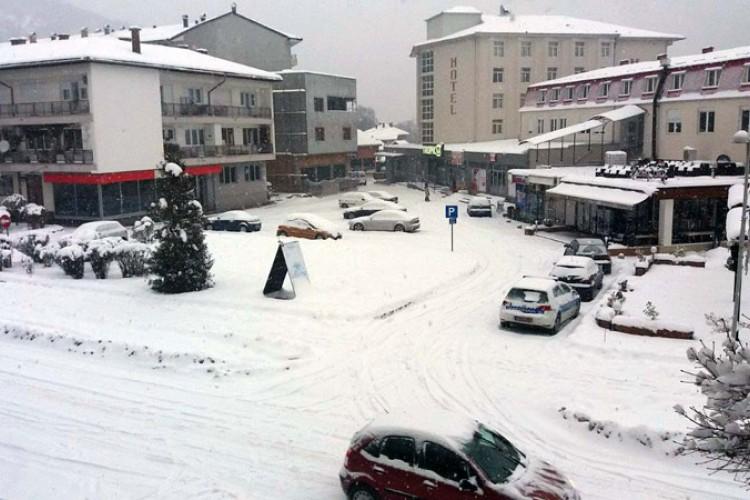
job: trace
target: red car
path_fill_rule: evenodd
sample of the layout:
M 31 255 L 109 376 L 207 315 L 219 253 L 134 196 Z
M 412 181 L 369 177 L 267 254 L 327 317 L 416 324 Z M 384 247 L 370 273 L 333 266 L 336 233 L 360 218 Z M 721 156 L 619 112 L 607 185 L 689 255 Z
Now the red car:
M 549 463 L 526 456 L 501 435 L 476 421 L 451 415 L 436 415 L 432 413 L 426 422 L 412 423 L 412 419 L 389 415 L 377 419 L 354 435 L 339 475 L 342 487 L 350 500 L 426 499 L 433 500 L 515 500 L 521 498 L 540 500 L 580 500 L 579 494 L 568 480 Z

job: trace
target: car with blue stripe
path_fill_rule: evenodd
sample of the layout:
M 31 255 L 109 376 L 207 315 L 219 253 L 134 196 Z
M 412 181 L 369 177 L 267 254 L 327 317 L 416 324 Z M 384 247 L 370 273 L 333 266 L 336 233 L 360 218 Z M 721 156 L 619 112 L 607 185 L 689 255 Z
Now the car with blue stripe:
M 512 325 L 523 325 L 543 328 L 551 333 L 557 333 L 565 322 L 578 316 L 580 311 L 581 299 L 577 291 L 567 284 L 550 277 L 524 277 L 511 288 L 502 302 L 499 315 L 500 328 L 505 328 Z

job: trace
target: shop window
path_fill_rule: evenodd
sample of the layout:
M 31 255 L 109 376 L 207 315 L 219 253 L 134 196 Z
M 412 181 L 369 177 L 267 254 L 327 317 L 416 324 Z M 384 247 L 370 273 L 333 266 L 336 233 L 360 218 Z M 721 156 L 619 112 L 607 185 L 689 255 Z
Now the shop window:
M 77 204 L 76 211 L 78 216 L 85 217 L 99 217 L 99 207 L 98 186 L 94 185 L 76 185 L 76 200 Z
M 346 175 L 346 169 L 345 165 L 341 164 L 337 164 L 333 166 L 333 172 L 334 178 L 344 178 Z
M 138 181 L 133 182 L 123 182 L 120 186 L 122 205 L 122 213 L 127 214 L 141 211 L 143 209 L 143 205 L 140 200 Z
M 76 214 L 75 185 L 69 184 L 53 184 L 53 189 L 55 205 L 55 214 L 61 216 L 75 216 Z
M 120 183 L 101 185 L 104 216 L 111 216 L 120 215 L 122 212 L 122 198 L 120 190 Z

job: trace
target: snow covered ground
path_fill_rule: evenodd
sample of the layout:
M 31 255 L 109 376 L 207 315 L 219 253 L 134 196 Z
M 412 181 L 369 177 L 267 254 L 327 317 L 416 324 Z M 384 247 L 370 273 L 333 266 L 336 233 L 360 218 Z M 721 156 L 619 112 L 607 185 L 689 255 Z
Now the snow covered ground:
M 37 269 L 30 277 L 18 266 L 0 277 L 0 498 L 163 498 L 344 499 L 336 476 L 352 434 L 378 413 L 400 410 L 428 413 L 439 407 L 477 418 L 499 429 L 523 450 L 547 458 L 568 475 L 587 499 L 687 499 L 746 498 L 747 493 L 726 475 L 709 475 L 694 457 L 671 457 L 672 434 L 685 431 L 685 421 L 671 410 L 674 403 L 700 404 L 700 396 L 679 370 L 692 368 L 683 355 L 690 342 L 634 337 L 600 330 L 592 320 L 596 302 L 585 305 L 582 316 L 553 337 L 497 329 L 498 307 L 505 291 L 523 274 L 545 274 L 562 251 L 561 243 L 528 235 L 502 218 L 469 219 L 462 210 L 456 230 L 456 251 L 452 253 L 442 207 L 460 196 L 424 202 L 420 191 L 389 187 L 423 223 L 418 234 L 349 232 L 334 197 L 289 199 L 253 212 L 264 220 L 261 233 L 209 233 L 208 244 L 216 259 L 216 288 L 178 296 L 155 295 L 141 279 L 72 280 L 57 269 Z M 659 266 L 631 283 L 642 292 L 628 305 L 639 315 L 641 298 L 654 301 L 663 319 L 694 323 L 701 338 L 710 337 L 701 320 L 704 312 L 730 313 L 731 275 L 720 266 L 722 255 L 717 250 L 706 270 Z M 345 237 L 340 241 L 301 241 L 313 287 L 293 302 L 267 299 L 261 293 L 276 247 L 275 227 L 289 212 L 313 212 L 336 221 Z M 632 273 L 632 261 L 615 261 L 615 273 Z

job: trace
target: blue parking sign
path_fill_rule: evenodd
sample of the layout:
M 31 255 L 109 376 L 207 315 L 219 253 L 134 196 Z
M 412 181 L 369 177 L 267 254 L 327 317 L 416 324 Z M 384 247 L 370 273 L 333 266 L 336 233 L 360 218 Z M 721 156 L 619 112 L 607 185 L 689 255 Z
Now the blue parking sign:
M 448 219 L 457 219 L 458 215 L 458 206 L 456 205 L 446 205 L 445 208 L 445 217 Z

